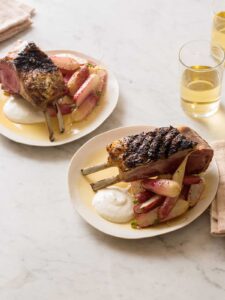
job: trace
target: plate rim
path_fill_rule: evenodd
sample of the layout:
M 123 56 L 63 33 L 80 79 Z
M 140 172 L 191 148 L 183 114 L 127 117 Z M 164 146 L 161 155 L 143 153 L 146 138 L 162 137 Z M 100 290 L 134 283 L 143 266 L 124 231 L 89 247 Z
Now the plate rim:
M 164 232 L 155 234 L 143 235 L 142 236 L 141 232 L 145 232 L 148 229 L 140 230 L 140 236 L 134 236 L 136 237 L 128 236 L 122 236 L 117 234 L 113 234 L 109 232 L 103 228 L 100 228 L 94 224 L 83 215 L 82 210 L 80 210 L 78 206 L 77 207 L 74 200 L 73 200 L 71 188 L 70 181 L 72 170 L 73 162 L 78 154 L 86 147 L 88 146 L 88 144 L 93 142 L 97 137 L 100 138 L 105 135 L 122 130 L 135 130 L 139 128 L 142 130 L 149 128 L 149 129 L 155 127 L 155 126 L 148 125 L 144 125 L 122 126 L 104 132 L 97 135 L 93 137 L 84 144 L 75 152 L 70 161 L 67 171 L 67 185 L 69 193 L 71 203 L 73 207 L 77 212 L 83 220 L 96 229 L 110 236 L 118 238 L 127 239 L 139 239 L 150 238 L 169 233 L 180 229 L 187 226 L 194 221 L 201 215 L 203 214 L 210 205 L 214 199 L 218 188 L 219 181 L 219 177 L 218 168 L 214 156 L 210 164 L 212 164 L 212 168 L 215 168 L 216 176 L 215 180 L 216 182 L 215 186 L 215 190 L 212 198 L 205 208 L 201 210 L 194 215 L 186 223 L 182 222 L 175 228 L 168 226 L 168 230 Z
M 80 58 L 91 60 L 105 67 L 113 82 L 115 86 L 115 93 L 114 100 L 111 104 L 110 110 L 106 115 L 101 118 L 101 121 L 96 122 L 94 126 L 90 125 L 90 127 L 83 135 L 82 132 L 79 136 L 73 135 L 69 138 L 54 142 L 38 140 L 35 139 L 33 140 L 27 137 L 14 132 L 9 129 L 0 123 L 0 134 L 10 140 L 20 144 L 39 147 L 52 147 L 64 145 L 80 139 L 86 136 L 97 129 L 101 125 L 105 122 L 108 117 L 112 114 L 116 107 L 118 103 L 119 97 L 119 84 L 117 79 L 113 71 L 106 65 L 101 61 L 83 53 L 75 50 L 63 49 L 57 49 L 53 50 L 45 50 L 46 53 L 53 54 L 55 53 L 60 54 L 60 53 L 71 54 L 79 57 Z

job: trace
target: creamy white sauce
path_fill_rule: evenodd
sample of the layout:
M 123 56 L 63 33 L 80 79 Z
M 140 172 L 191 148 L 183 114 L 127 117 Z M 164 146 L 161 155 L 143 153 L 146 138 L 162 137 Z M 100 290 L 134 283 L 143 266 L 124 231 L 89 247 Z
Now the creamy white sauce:
M 45 122 L 44 116 L 42 112 L 36 109 L 28 102 L 22 98 L 18 96 L 10 96 L 9 99 L 4 106 L 3 111 L 6 117 L 11 121 L 16 123 L 25 124 L 32 124 Z
M 130 221 L 133 217 L 133 200 L 126 189 L 123 189 L 115 187 L 111 187 L 111 188 L 102 189 L 96 193 L 93 199 L 93 205 L 100 216 L 101 216 L 107 220 L 116 223 L 125 223 Z

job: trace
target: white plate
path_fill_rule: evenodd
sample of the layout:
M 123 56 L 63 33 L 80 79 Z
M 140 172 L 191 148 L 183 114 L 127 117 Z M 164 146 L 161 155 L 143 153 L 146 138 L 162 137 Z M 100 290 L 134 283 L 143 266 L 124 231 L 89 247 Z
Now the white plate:
M 182 216 L 166 223 L 157 225 L 152 227 L 140 230 L 134 229 L 131 228 L 130 224 L 117 224 L 107 221 L 99 216 L 95 211 L 91 204 L 91 199 L 94 194 L 89 184 L 89 180 L 81 175 L 80 170 L 85 167 L 90 166 L 90 164 L 103 162 L 106 157 L 106 151 L 104 151 L 106 145 L 114 140 L 131 134 L 135 134 L 153 128 L 149 126 L 135 126 L 131 127 L 127 127 L 119 128 L 106 132 L 95 137 L 90 140 L 77 151 L 71 160 L 68 175 L 68 185 L 71 199 L 74 206 L 78 213 L 91 225 L 97 229 L 109 235 L 127 239 L 137 239 L 151 237 L 167 233 L 186 226 L 202 214 L 208 207 L 215 196 L 218 185 L 218 171 L 215 160 L 212 161 L 204 176 L 206 183 L 206 188 L 202 197 L 202 200 L 198 202 L 196 206 L 192 208 Z M 105 172 L 106 171 L 102 171 L 98 173 Z
M 36 146 L 56 146 L 68 143 L 76 140 L 88 134 L 93 131 L 103 123 L 109 116 L 115 108 L 118 100 L 119 92 L 119 88 L 118 83 L 112 71 L 99 61 L 84 54 L 75 51 L 65 50 L 54 50 L 50 51 L 46 51 L 49 55 L 60 54 L 66 54 L 70 56 L 75 56 L 79 60 L 86 60 L 91 61 L 97 64 L 102 66 L 106 69 L 108 74 L 107 81 L 106 90 L 99 104 L 86 120 L 81 122 L 77 122 L 77 131 L 75 127 L 72 135 L 69 136 L 54 142 L 50 142 L 48 138 L 47 129 L 46 130 L 46 135 L 44 138 L 40 138 L 30 135 L 24 133 L 22 127 L 18 124 L 16 131 L 11 129 L 10 126 L 5 126 L 0 118 L 0 133 L 13 141 L 25 144 Z

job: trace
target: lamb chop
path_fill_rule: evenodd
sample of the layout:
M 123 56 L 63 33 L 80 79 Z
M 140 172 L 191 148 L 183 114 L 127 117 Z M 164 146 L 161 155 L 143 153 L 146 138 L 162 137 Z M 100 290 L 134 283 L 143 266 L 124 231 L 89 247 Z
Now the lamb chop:
M 54 135 L 48 113 L 48 106 L 52 105 L 56 106 L 57 115 L 59 124 L 60 132 L 64 131 L 63 119 L 57 101 L 66 93 L 66 87 L 62 75 L 60 71 L 49 57 L 32 42 L 28 43 L 22 43 L 15 49 L 2 59 L 0 59 L 0 81 L 3 89 L 11 94 L 18 94 L 44 113 L 49 132 L 49 137 L 51 141 L 54 141 Z
M 119 173 L 117 176 L 101 180 L 91 184 L 94 191 L 98 190 L 121 181 L 130 182 L 164 174 L 173 174 L 188 153 L 189 155 L 186 167 L 186 174 L 198 174 L 206 170 L 213 156 L 213 151 L 206 141 L 201 138 L 195 131 L 188 127 L 183 127 L 175 128 L 171 126 L 169 127 L 165 127 L 157 128 L 151 131 L 129 136 L 116 140 L 107 146 L 108 160 L 106 163 L 92 167 L 86 168 L 81 170 L 82 174 L 87 175 L 114 166 L 118 167 Z

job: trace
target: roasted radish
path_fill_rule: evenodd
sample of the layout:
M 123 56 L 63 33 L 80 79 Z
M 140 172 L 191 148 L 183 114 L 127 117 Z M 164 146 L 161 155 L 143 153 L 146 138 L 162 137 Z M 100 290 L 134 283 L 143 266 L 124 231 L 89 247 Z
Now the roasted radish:
M 197 176 L 185 176 L 183 180 L 183 184 L 185 185 L 188 185 L 197 184 L 201 182 L 201 177 Z
M 175 205 L 178 199 L 178 197 L 166 197 L 166 198 L 163 203 L 159 208 L 158 213 L 159 219 L 162 220 L 166 219 L 171 211 Z
M 156 196 L 153 196 L 148 200 L 143 203 L 137 204 L 133 207 L 135 215 L 136 214 L 140 213 L 144 213 L 148 212 L 154 208 L 158 206 L 163 202 L 164 198 L 164 197 L 158 195 L 154 195 Z
M 75 103 L 76 103 L 77 107 L 78 107 L 82 104 L 86 97 L 94 91 L 95 91 L 99 83 L 99 76 L 95 74 L 91 74 L 87 79 L 81 86 L 75 94 L 73 98 Z
M 175 205 L 171 211 L 168 215 L 163 221 L 167 221 L 175 218 L 183 214 L 188 210 L 189 206 L 188 202 L 182 199 L 178 199 L 178 200 Z
M 154 224 L 157 224 L 159 222 L 158 215 L 158 208 L 156 208 L 146 213 L 138 214 L 135 215 L 135 223 L 137 227 L 144 228 Z
M 74 96 L 75 92 L 77 92 L 77 91 L 85 81 L 88 77 L 89 75 L 89 71 L 87 66 L 86 65 L 82 65 L 81 68 L 72 75 L 67 84 L 67 86 L 71 96 Z
M 92 93 L 86 98 L 78 108 L 73 111 L 72 115 L 73 121 L 78 122 L 78 121 L 82 121 L 84 119 L 89 115 L 96 105 L 97 101 L 98 101 L 98 97 L 94 94 Z
M 182 199 L 187 200 L 188 194 L 190 187 L 190 185 L 183 185 L 181 192 L 179 197 Z
M 188 193 L 187 200 L 189 204 L 190 207 L 193 207 L 200 199 L 204 190 L 204 188 L 205 184 L 203 180 L 201 180 L 200 183 L 191 185 Z
M 67 84 L 70 79 L 72 75 L 73 74 L 67 73 L 63 75 L 64 82 Z
M 136 200 L 140 203 L 142 203 L 146 201 L 151 198 L 154 194 L 153 192 L 146 190 L 143 191 L 138 193 L 134 196 Z
M 58 100 L 58 105 L 60 109 L 60 110 L 63 115 L 71 113 L 74 108 L 74 103 L 72 98 L 68 96 L 65 96 Z M 55 117 L 56 115 L 56 108 L 53 106 L 48 106 L 48 108 L 47 110 L 49 114 L 51 117 Z
M 175 181 L 167 179 L 147 179 L 142 182 L 144 189 L 150 190 L 157 194 L 170 197 L 175 197 L 179 195 L 181 191 L 181 186 Z
M 98 86 L 96 90 L 97 94 L 101 94 L 103 92 L 106 82 L 107 78 L 107 74 L 106 70 L 96 67 L 95 66 L 94 71 L 92 69 L 92 73 L 98 75 L 99 77 L 99 82 Z
M 180 186 L 180 187 L 182 186 L 183 180 L 185 173 L 186 166 L 188 158 L 190 154 L 190 152 L 184 159 L 175 172 L 172 177 L 172 180 L 176 181 Z
M 159 208 L 157 207 L 150 211 L 146 213 L 136 214 L 135 216 L 135 220 L 133 223 L 133 227 L 135 228 L 139 227 L 140 228 L 150 227 L 149 226 L 167 221 L 175 218 L 182 215 L 183 214 L 187 211 L 189 207 L 188 202 L 182 199 L 179 199 L 173 208 L 167 216 L 167 217 L 162 220 L 160 220 L 158 216 L 158 212 Z
M 72 57 L 56 56 L 52 56 L 50 57 L 54 64 L 60 69 L 63 74 L 70 73 L 72 73 L 76 71 L 80 66 L 78 62 L 73 58 Z

